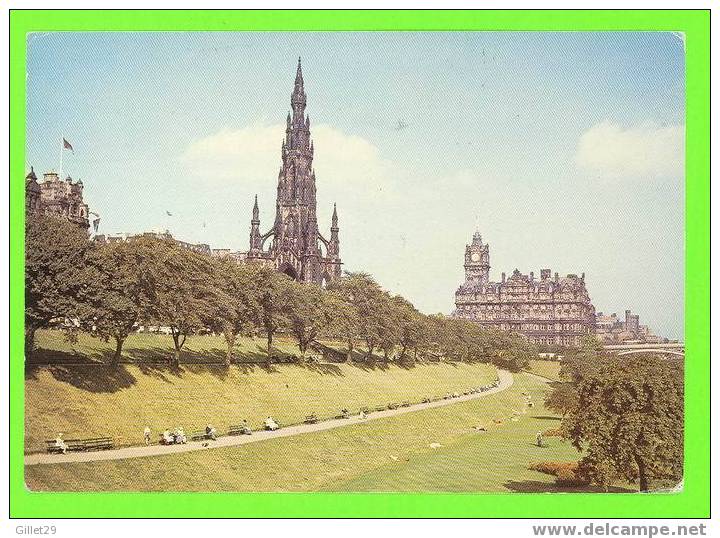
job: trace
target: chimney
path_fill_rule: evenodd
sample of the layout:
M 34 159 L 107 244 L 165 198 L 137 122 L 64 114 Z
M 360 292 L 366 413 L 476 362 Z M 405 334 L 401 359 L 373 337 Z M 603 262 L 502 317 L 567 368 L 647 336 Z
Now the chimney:
M 554 279 L 556 283 L 559 282 L 559 273 L 557 272 L 555 272 L 554 277 Z
M 531 281 L 534 280 L 534 273 L 532 270 L 529 275 L 529 278 Z
M 504 283 L 505 283 L 506 279 L 506 274 L 507 273 L 503 272 L 501 274 L 501 282 Z

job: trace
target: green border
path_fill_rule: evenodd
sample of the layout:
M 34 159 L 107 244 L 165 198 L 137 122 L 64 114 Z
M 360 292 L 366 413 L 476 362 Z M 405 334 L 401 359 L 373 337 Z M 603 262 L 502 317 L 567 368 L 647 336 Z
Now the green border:
M 10 12 L 10 133 L 11 139 L 10 196 L 10 434 L 10 517 L 492 517 L 710 517 L 710 292 L 710 120 L 710 10 L 475 11 L 184 11 L 17 10 Z M 686 148 L 686 253 L 685 314 L 687 357 L 686 382 L 686 466 L 685 487 L 683 493 L 650 495 L 560 494 L 375 494 L 279 493 L 250 494 L 234 493 L 32 493 L 25 488 L 23 478 L 23 398 L 24 394 L 23 303 L 25 97 L 26 33 L 40 31 L 189 31 L 438 31 L 442 30 L 587 31 L 684 31 L 686 38 Z

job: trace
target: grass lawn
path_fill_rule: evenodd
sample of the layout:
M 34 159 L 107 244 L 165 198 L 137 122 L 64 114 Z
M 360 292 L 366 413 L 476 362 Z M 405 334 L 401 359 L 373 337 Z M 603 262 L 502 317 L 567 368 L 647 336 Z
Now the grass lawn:
M 322 418 L 336 416 L 344 406 L 355 412 L 363 405 L 371 407 L 406 400 L 417 403 L 423 398 L 466 389 L 491 382 L 496 374 L 494 367 L 482 364 L 428 363 L 406 368 L 391 364 L 379 364 L 373 367 L 361 364 L 280 364 L 267 367 L 250 364 L 239 364 L 229 367 L 204 364 L 182 364 L 178 369 L 152 363 L 122 364 L 116 368 L 100 364 L 76 365 L 62 364 L 27 367 L 25 378 L 25 451 L 32 452 L 45 450 L 44 441 L 62 432 L 65 438 L 111 436 L 117 445 L 141 444 L 144 425 L 151 426 L 154 441 L 161 430 L 182 426 L 186 432 L 203 428 L 210 422 L 221 433 L 246 418 L 253 428 L 270 414 L 283 425 L 302 422 L 306 415 L 315 413 Z M 128 353 L 144 353 L 151 357 L 155 349 L 170 345 L 170 336 L 133 335 L 128 343 Z M 111 346 L 85 335 L 74 348 L 80 357 L 101 356 Z M 58 353 L 72 353 L 72 349 L 58 333 L 42 331 L 38 335 L 38 345 L 59 348 Z M 221 345 L 218 337 L 189 338 L 187 346 L 197 354 L 210 353 Z M 240 344 L 248 350 L 254 343 L 248 338 Z
M 554 381 L 560 381 L 559 371 L 562 362 L 558 361 L 536 360 L 531 360 L 530 363 L 529 371 L 535 374 Z
M 556 438 L 549 439 L 550 446 L 543 448 L 533 446 L 535 432 L 555 425 L 557 421 L 541 405 L 546 384 L 525 374 L 518 374 L 514 385 L 507 390 L 479 399 L 326 431 L 264 441 L 241 446 L 165 456 L 101 462 L 27 466 L 25 478 L 31 490 L 93 491 L 451 491 L 483 492 L 556 491 L 553 477 L 527 469 L 530 462 L 544 460 L 573 460 L 578 458 L 576 451 Z M 524 407 L 523 391 L 529 392 L 536 404 L 532 409 Z M 488 431 L 480 434 L 472 428 L 478 425 L 485 426 Z M 510 419 L 515 411 L 520 413 L 516 422 Z M 441 448 L 430 448 L 430 443 L 440 443 Z

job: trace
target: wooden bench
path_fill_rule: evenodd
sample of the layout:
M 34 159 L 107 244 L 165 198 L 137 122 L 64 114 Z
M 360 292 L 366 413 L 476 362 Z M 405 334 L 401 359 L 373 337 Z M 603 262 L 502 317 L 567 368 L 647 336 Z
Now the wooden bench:
M 88 451 L 93 450 L 108 450 L 114 448 L 114 444 L 112 438 L 108 437 L 100 437 L 89 439 L 81 440 L 82 446 L 82 450 Z
M 364 415 L 369 415 L 371 412 L 371 410 L 366 406 L 360 408 L 359 412 L 366 414 Z
M 212 436 L 204 430 L 199 430 L 201 431 L 197 431 L 191 432 L 190 437 L 189 435 L 190 440 L 195 441 L 208 440 L 212 440 Z
M 375 411 L 379 411 L 378 412 L 386 410 L 386 407 L 381 405 L 376 407 L 375 406 Z
M 304 422 L 307 424 L 316 424 L 318 421 L 319 420 L 317 416 L 313 413 L 313 414 L 306 416 Z
M 429 403 L 433 400 L 430 399 L 432 398 L 426 397 L 422 399 L 421 403 Z
M 232 436 L 247 434 L 251 434 L 252 433 L 249 427 L 244 425 L 230 425 L 227 435 Z
M 410 405 L 411 405 L 409 401 L 405 400 L 400 405 L 400 407 L 410 407 Z
M 387 409 L 392 410 L 394 410 L 398 408 L 399 406 L 399 404 L 390 402 L 387 406 Z
M 340 414 L 335 417 L 337 419 L 348 419 L 350 418 L 350 414 L 349 410 L 345 409 L 343 409 Z
M 58 453 L 58 454 L 63 452 L 62 448 L 58 446 L 56 446 L 56 441 L 54 440 L 46 440 L 45 442 L 47 446 L 47 452 L 52 454 L 53 453 Z
M 115 448 L 111 437 L 97 437 L 99 438 L 77 439 L 70 439 L 64 440 L 67 451 L 81 451 L 104 450 Z M 62 448 L 58 447 L 55 440 L 46 440 L 47 452 L 50 453 L 61 453 L 63 452 Z

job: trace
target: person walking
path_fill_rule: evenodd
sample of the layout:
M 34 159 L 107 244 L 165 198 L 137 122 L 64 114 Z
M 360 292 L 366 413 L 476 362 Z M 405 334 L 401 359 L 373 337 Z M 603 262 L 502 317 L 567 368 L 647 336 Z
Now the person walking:
M 145 445 L 148 446 L 150 445 L 151 437 L 151 430 L 149 426 L 144 427 L 144 437 Z

